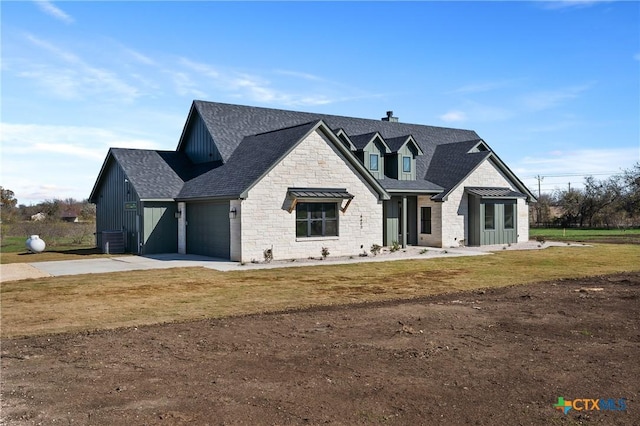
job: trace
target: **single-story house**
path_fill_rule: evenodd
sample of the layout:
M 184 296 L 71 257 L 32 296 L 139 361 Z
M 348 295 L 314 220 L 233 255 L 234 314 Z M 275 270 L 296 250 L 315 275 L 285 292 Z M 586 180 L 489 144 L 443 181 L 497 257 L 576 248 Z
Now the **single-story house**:
M 332 255 L 355 255 L 369 251 L 372 246 L 393 244 L 443 247 L 514 243 L 529 240 L 528 204 L 536 198 L 475 131 L 402 123 L 389 111 L 383 119 L 366 119 L 200 101 L 193 102 L 176 151 L 110 148 L 88 200 L 96 204 L 98 247 L 120 246 L 130 253 L 190 253 L 241 261 L 262 260 L 266 249 L 270 249 L 274 259 L 318 257 L 325 246 Z

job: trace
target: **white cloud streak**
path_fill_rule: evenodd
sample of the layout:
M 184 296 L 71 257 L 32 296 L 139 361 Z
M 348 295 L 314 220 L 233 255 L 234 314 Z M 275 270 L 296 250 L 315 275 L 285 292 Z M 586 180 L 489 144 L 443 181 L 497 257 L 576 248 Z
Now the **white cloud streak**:
M 60 48 L 51 43 L 29 34 L 27 38 L 30 42 L 48 53 L 61 62 L 61 64 L 31 64 L 28 69 L 20 72 L 19 76 L 29 78 L 34 80 L 53 94 L 64 99 L 80 99 L 98 94 L 102 94 L 112 99 L 127 102 L 131 102 L 141 96 L 139 89 L 129 84 L 118 76 L 112 71 L 91 65 L 75 54 Z
M 528 109 L 534 111 L 539 111 L 554 108 L 566 102 L 577 98 L 592 87 L 594 83 L 589 83 L 581 85 L 563 88 L 555 90 L 541 91 L 528 94 L 523 97 L 522 100 L 523 105 Z
M 35 2 L 39 9 L 48 15 L 66 24 L 71 24 L 75 21 L 73 17 L 66 13 L 56 6 L 51 2 L 47 0 L 36 0 Z
M 37 124 L 24 124 L 2 123 L 0 138 L 4 154 L 32 155 L 37 156 L 44 153 L 61 154 L 67 157 L 72 157 L 89 160 L 103 160 L 108 148 L 114 146 L 125 148 L 137 148 L 150 149 L 156 147 L 153 142 L 128 135 L 114 132 L 110 130 L 92 127 L 43 125 Z

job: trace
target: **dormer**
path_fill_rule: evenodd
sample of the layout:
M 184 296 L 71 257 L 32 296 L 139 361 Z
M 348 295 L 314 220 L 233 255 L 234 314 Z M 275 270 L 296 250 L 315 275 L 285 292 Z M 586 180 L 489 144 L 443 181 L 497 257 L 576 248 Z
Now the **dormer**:
M 392 178 L 400 180 L 416 180 L 416 159 L 418 155 L 423 155 L 423 152 L 415 140 L 411 135 L 385 139 L 390 149 L 386 159 L 386 167 L 385 171 L 386 175 Z
M 356 149 L 356 155 L 376 179 L 383 179 L 385 174 L 385 155 L 390 152 L 390 148 L 382 137 L 379 132 L 374 132 L 370 133 L 351 136 L 350 139 Z
M 348 149 L 354 153 L 357 149 L 343 128 L 333 129 L 334 134 L 341 140 L 344 145 Z
M 468 151 L 468 153 L 473 153 L 490 151 L 490 149 L 483 140 L 479 140 L 477 144 Z

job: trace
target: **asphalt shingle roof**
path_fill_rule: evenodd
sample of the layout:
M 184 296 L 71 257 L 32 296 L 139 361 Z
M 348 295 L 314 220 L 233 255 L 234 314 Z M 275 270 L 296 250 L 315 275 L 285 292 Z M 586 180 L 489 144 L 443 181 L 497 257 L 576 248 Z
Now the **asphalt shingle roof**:
M 183 152 L 112 148 L 110 152 L 123 169 L 135 191 L 141 199 L 162 199 L 175 198 L 183 187 L 184 182 L 203 169 L 215 166 L 211 163 L 195 166 Z
M 424 154 L 416 157 L 417 181 L 402 181 L 386 177 L 378 181 L 382 187 L 392 192 L 411 191 L 438 193 L 442 197 L 491 154 L 491 151 L 470 152 L 480 139 L 474 131 L 379 120 L 358 118 L 200 101 L 194 101 L 192 112 L 200 115 L 222 157 L 222 161 L 202 164 L 192 164 L 180 144 L 177 151 L 132 150 L 115 148 L 110 151 L 124 169 L 141 198 L 176 198 L 183 199 L 236 197 L 248 189 L 321 120 L 331 129 L 342 129 L 357 148 L 362 149 L 377 131 L 395 152 L 411 135 Z
M 246 190 L 273 165 L 281 158 L 316 125 L 318 121 L 245 137 L 237 147 L 224 165 L 201 175 L 187 182 L 177 198 L 237 197 Z

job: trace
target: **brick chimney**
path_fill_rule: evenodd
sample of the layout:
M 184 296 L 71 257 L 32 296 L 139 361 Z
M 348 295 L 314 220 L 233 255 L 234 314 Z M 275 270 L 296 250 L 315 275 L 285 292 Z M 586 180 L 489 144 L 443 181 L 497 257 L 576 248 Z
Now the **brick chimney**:
M 393 111 L 387 111 L 386 113 L 386 117 L 384 117 L 380 120 L 385 121 L 394 122 L 398 122 L 399 120 L 398 118 L 393 116 Z

